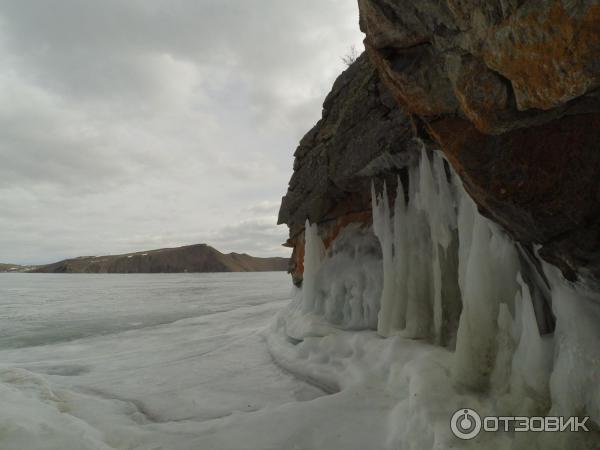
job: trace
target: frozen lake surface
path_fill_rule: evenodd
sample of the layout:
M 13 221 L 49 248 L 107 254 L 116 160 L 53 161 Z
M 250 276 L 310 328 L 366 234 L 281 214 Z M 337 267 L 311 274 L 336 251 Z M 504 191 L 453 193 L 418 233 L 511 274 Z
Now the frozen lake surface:
M 272 360 L 261 333 L 275 314 L 289 302 L 291 290 L 289 276 L 284 273 L 253 273 L 249 274 L 64 275 L 44 274 L 0 274 L 0 446 L 3 450 L 117 448 L 179 449 L 186 448 L 253 448 L 251 444 L 230 440 L 218 430 L 239 416 L 273 409 L 285 404 L 303 402 L 323 395 L 322 391 L 280 369 Z

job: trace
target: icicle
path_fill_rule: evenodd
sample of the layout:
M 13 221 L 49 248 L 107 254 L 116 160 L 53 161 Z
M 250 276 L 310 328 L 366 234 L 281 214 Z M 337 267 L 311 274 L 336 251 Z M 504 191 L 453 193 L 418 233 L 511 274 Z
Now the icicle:
M 404 188 L 400 179 L 398 177 L 396 197 L 394 205 L 394 224 L 393 222 L 394 252 L 395 292 L 395 307 L 391 312 L 395 318 L 391 326 L 397 330 L 403 330 L 406 326 L 407 288 L 407 277 L 409 266 L 408 254 L 407 250 L 409 236 L 407 230 L 406 222 L 407 222 Z
M 311 224 L 307 218 L 305 224 L 305 244 L 304 267 L 302 291 L 304 309 L 308 311 L 314 309 L 317 292 L 317 285 L 316 278 L 320 268 L 323 259 L 325 255 L 325 247 L 318 233 L 318 224 Z
M 526 394 L 534 395 L 537 404 L 542 405 L 549 399 L 549 379 L 552 366 L 553 348 L 553 342 L 549 339 L 545 339 L 539 334 L 529 287 L 524 282 L 519 272 L 517 279 L 522 291 L 517 294 L 516 303 L 521 306 L 517 309 L 518 336 L 515 337 L 518 344 L 512 359 L 511 390 L 513 394 L 522 397 Z M 525 410 L 515 412 L 519 414 L 540 414 L 545 411 Z
M 394 317 L 393 311 L 395 308 L 395 283 L 393 253 L 393 240 L 387 188 L 384 182 L 383 194 L 379 202 L 375 197 L 375 202 L 373 208 L 373 219 L 375 235 L 379 238 L 382 249 L 384 278 L 383 276 L 383 287 L 378 324 L 378 333 L 383 336 L 390 336 L 392 332 L 392 324 Z
M 411 168 L 409 172 L 409 200 L 406 206 L 404 189 L 399 179 L 394 208 L 393 228 L 389 223 L 389 207 L 385 187 L 383 197 L 378 198 L 372 185 L 373 215 L 374 231 L 382 246 L 384 263 L 384 286 L 381 304 L 379 332 L 385 337 L 403 330 L 403 336 L 414 338 L 427 338 L 433 334 L 435 342 L 441 343 L 444 322 L 443 311 L 443 279 L 450 280 L 456 279 L 456 267 L 449 266 L 447 262 L 457 260 L 447 256 L 446 252 L 452 241 L 456 224 L 456 209 L 452 191 L 446 176 L 442 158 L 434 153 L 432 165 L 423 146 L 419 165 Z M 444 270 L 452 272 L 448 275 Z
M 498 311 L 498 303 L 495 299 L 490 261 L 489 243 L 491 239 L 490 229 L 481 217 L 476 217 L 474 221 L 472 240 L 472 246 L 466 261 L 459 260 L 459 264 L 465 267 L 465 277 L 460 285 L 463 301 L 463 309 L 457 335 L 457 345 L 453 369 L 453 375 L 456 382 L 478 389 L 482 389 L 486 386 L 487 376 L 492 369 L 491 364 L 494 359 L 494 349 Z
M 488 220 L 478 214 L 475 207 L 463 204 L 466 209 L 461 212 L 464 229 L 459 228 L 461 238 L 461 251 L 459 255 L 459 281 L 463 303 L 463 308 L 458 329 L 456 349 L 453 367 L 453 376 L 455 381 L 475 389 L 482 389 L 487 386 L 495 357 L 495 345 L 499 304 L 512 302 L 516 291 L 516 275 L 519 269 L 518 259 L 513 243 L 495 232 Z M 474 214 L 470 221 L 464 216 L 469 213 Z M 470 239 L 466 238 L 465 233 L 471 234 Z M 469 249 L 462 248 L 465 244 Z
M 427 216 L 430 228 L 431 250 L 432 255 L 431 266 L 433 281 L 433 315 L 434 337 L 435 343 L 440 344 L 442 339 L 443 315 L 443 302 L 442 267 L 446 258 L 446 252 L 451 242 L 452 236 L 452 231 L 456 226 L 456 203 L 451 193 L 445 171 L 443 159 L 437 153 L 433 153 L 433 167 L 430 162 L 424 147 L 421 151 L 420 176 L 420 206 Z
M 553 406 L 551 412 L 553 414 L 569 416 L 574 415 L 589 415 L 591 420 L 600 426 L 600 354 L 600 294 L 595 290 L 589 291 L 585 285 L 573 286 L 566 282 L 556 269 L 545 264 L 544 271 L 552 284 L 552 305 L 556 320 L 554 365 L 550 381 L 550 387 Z

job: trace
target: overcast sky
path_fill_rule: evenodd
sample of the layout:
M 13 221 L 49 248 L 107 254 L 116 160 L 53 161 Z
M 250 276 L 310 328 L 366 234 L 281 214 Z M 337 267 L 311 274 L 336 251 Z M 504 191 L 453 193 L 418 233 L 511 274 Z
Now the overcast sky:
M 256 255 L 289 255 L 280 245 L 287 236 L 286 226 L 275 226 L 279 202 L 287 187 L 297 141 L 320 118 L 322 101 L 344 64 L 341 59 L 353 45 L 362 50 L 355 0 L 37 0 L 0 0 L 0 263 L 44 263 L 75 256 L 116 253 L 205 242 L 223 251 L 247 252 Z

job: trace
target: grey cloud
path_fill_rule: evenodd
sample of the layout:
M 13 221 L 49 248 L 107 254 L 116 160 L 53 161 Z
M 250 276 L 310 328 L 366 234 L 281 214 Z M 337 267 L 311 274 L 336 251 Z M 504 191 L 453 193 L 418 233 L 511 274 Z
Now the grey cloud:
M 287 228 L 275 225 L 276 217 L 265 217 L 265 218 L 246 220 L 233 225 L 226 226 L 219 230 L 211 236 L 213 243 L 226 251 L 231 251 L 241 248 L 247 249 L 245 251 L 257 256 L 290 256 L 290 250 L 280 245 L 287 239 Z
M 152 247 L 207 242 L 225 250 L 263 254 L 289 252 L 278 245 L 286 238 L 285 228 L 274 226 L 278 203 L 286 188 L 296 142 L 320 116 L 321 104 L 336 74 L 344 68 L 339 58 L 362 38 L 357 26 L 358 14 L 355 2 L 344 0 L 309 0 L 301 2 L 277 0 L 59 0 L 51 2 L 0 0 L 0 262 L 42 262 L 79 254 L 123 252 Z
M 250 206 L 246 208 L 246 211 L 257 214 L 263 214 L 270 215 L 276 218 L 280 203 L 279 201 L 270 201 L 266 200 Z

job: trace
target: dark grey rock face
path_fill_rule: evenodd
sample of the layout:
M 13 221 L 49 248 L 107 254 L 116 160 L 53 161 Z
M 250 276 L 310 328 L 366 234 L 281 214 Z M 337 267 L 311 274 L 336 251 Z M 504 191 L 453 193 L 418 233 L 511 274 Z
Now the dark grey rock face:
M 301 281 L 303 269 L 303 231 L 306 218 L 320 224 L 320 231 L 327 247 L 345 225 L 355 222 L 369 224 L 371 220 L 370 185 L 373 178 L 379 185 L 386 179 L 392 188 L 396 184 L 398 175 L 415 154 L 411 149 L 417 145 L 413 140 L 414 128 L 409 116 L 400 109 L 384 85 L 369 59 L 363 54 L 345 71 L 339 76 L 324 103 L 322 118 L 303 138 L 295 153 L 294 172 L 291 178 L 287 194 L 283 197 L 278 222 L 287 224 L 290 229 L 290 238 L 287 245 L 294 248 L 290 268 L 295 284 Z
M 303 226 L 307 217 L 312 222 L 321 222 L 333 219 L 344 213 L 363 211 L 370 208 L 369 196 L 371 176 L 385 171 L 386 166 L 401 166 L 413 133 L 409 117 L 397 107 L 396 103 L 382 83 L 368 58 L 364 54 L 344 72 L 339 76 L 324 103 L 322 119 L 303 137 L 295 153 L 294 172 L 289 183 L 288 191 L 283 199 L 279 215 L 279 223 L 285 223 L 290 226 L 292 238 Z

